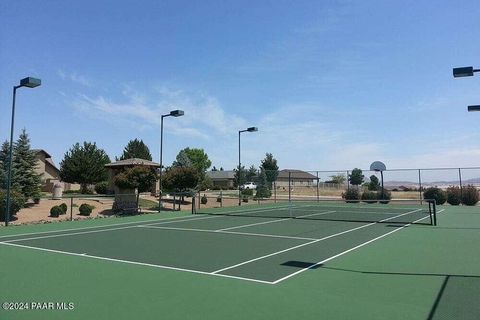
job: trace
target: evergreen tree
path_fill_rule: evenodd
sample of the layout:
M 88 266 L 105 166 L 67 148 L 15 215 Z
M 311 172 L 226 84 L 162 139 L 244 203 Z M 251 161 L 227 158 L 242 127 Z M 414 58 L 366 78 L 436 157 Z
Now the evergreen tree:
M 37 163 L 36 154 L 30 148 L 30 140 L 24 128 L 17 141 L 14 145 L 13 152 L 13 161 L 14 175 L 12 175 L 12 185 L 14 189 L 16 189 L 27 199 L 32 197 L 40 192 L 42 183 L 41 179 L 41 175 L 36 172 Z
M 2 145 L 0 151 L 0 189 L 6 189 L 6 185 L 8 168 L 8 161 L 9 145 L 8 141 L 5 141 Z
M 236 169 L 234 169 L 234 186 L 237 187 L 240 185 L 241 185 L 245 184 L 246 180 L 245 173 L 245 167 L 243 166 L 240 167 L 240 171 L 239 169 L 238 165 Z
M 214 171 L 218 171 L 216 167 L 214 165 L 211 171 L 216 172 Z
M 254 179 L 257 175 L 258 173 L 257 169 L 254 165 L 250 165 L 252 166 L 247 170 L 245 174 L 245 178 L 247 182 L 254 181 Z
M 98 149 L 95 143 L 84 142 L 81 146 L 78 142 L 67 152 L 65 154 L 64 158 L 60 164 L 60 176 L 63 181 L 70 183 L 77 183 L 81 184 L 81 192 L 84 193 L 88 192 L 88 185 L 107 180 L 107 171 L 104 165 L 110 163 L 110 159 L 103 149 Z
M 379 190 L 380 189 L 380 185 L 379 180 L 375 175 L 371 175 L 370 178 L 370 182 L 368 184 L 368 190 L 375 191 Z
M 193 166 L 193 164 L 185 150 L 181 150 L 177 155 L 176 158 L 177 159 L 173 162 L 172 167 L 177 167 L 188 168 Z
M 258 177 L 256 192 L 256 197 L 259 198 L 268 198 L 271 196 L 271 192 L 269 187 L 269 183 L 267 179 L 266 171 L 262 166 L 260 169 L 260 173 Z
M 144 140 L 133 139 L 135 140 L 130 140 L 125 148 L 124 147 L 123 153 L 120 158 L 121 159 L 116 158 L 116 160 L 124 160 L 132 158 L 137 158 L 152 161 L 152 157 L 150 151 L 148 147 L 143 141 Z
M 277 160 L 275 159 L 271 153 L 266 153 L 266 157 L 261 161 L 261 168 L 263 168 L 265 172 L 267 179 L 268 184 L 268 188 L 271 189 L 272 187 L 273 182 L 276 181 L 278 174 L 278 170 L 279 168 L 277 164 Z
M 351 184 L 357 186 L 361 185 L 362 184 L 364 180 L 364 176 L 362 170 L 358 168 L 354 168 L 349 176 L 350 185 Z
M 192 166 L 197 169 L 197 170 L 202 176 L 211 165 L 211 161 L 209 160 L 208 156 L 203 149 L 193 148 L 189 148 L 187 147 L 179 152 L 177 156 L 176 160 L 173 164 L 173 166 L 178 166 L 183 167 Z M 190 163 L 190 166 L 185 164 Z

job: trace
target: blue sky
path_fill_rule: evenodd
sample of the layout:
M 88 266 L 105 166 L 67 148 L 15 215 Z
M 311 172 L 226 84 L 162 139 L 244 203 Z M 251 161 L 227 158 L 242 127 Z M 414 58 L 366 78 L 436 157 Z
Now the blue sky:
M 169 165 L 183 147 L 204 148 L 215 166 L 231 170 L 237 163 L 237 131 L 250 126 L 259 126 L 259 132 L 242 134 L 242 163 L 259 165 L 266 152 L 273 153 L 281 167 L 314 170 L 365 168 L 375 160 L 385 161 L 387 168 L 457 166 L 480 166 L 480 113 L 466 113 L 467 104 L 480 104 L 480 77 L 452 79 L 452 66 L 480 66 L 480 29 L 477 22 L 480 15 L 480 6 L 477 1 L 114 1 L 1 1 L 0 14 L 0 137 L 4 141 L 9 135 L 12 89 L 21 77 L 34 76 L 42 79 L 42 86 L 35 89 L 22 88 L 18 91 L 15 136 L 25 127 L 30 135 L 33 147 L 45 149 L 58 165 L 67 150 L 76 142 L 94 141 L 114 159 L 130 139 L 139 138 L 145 141 L 158 162 L 160 115 L 175 109 L 185 109 L 185 117 L 165 119 L 164 162 Z

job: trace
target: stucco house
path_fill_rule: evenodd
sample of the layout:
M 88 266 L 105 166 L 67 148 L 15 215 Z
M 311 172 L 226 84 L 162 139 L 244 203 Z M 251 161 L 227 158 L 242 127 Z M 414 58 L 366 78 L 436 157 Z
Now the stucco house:
M 317 182 L 317 177 L 309 172 L 293 169 L 284 169 L 279 172 L 275 185 L 277 187 L 289 187 L 289 177 L 290 179 L 290 187 L 298 187 L 302 186 L 305 187 L 309 187 L 316 186 Z
M 210 171 L 205 174 L 212 180 L 213 186 L 225 189 L 233 188 L 234 186 L 234 179 L 235 173 L 233 170 L 217 171 Z

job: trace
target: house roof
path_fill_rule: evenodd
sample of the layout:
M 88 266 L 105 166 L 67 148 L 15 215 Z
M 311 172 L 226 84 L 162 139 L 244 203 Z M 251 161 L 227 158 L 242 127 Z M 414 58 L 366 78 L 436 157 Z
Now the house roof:
M 42 149 L 32 149 L 31 151 L 35 153 L 36 154 L 40 153 L 44 153 L 45 154 L 45 158 L 51 158 L 51 155 L 44 150 Z
M 139 165 L 146 166 L 155 167 L 159 168 L 160 166 L 158 163 L 143 159 L 137 158 L 131 158 L 129 159 L 116 161 L 105 165 L 105 167 L 116 167 L 135 166 Z
M 316 180 L 317 178 L 316 176 L 310 173 L 304 171 L 293 169 L 284 169 L 280 171 L 279 172 L 277 179 L 284 179 L 288 180 L 289 176 L 289 172 L 290 173 L 290 177 L 291 179 L 304 180 Z
M 205 174 L 212 179 L 219 180 L 223 180 L 234 179 L 234 176 L 235 174 L 233 170 L 229 170 L 225 171 L 210 171 Z

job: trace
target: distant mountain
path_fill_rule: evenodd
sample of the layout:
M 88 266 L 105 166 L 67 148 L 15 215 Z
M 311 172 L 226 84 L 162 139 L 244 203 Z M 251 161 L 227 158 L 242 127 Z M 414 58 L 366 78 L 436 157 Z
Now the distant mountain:
M 390 181 L 385 181 L 384 184 L 385 186 L 394 187 L 404 186 L 407 187 L 413 187 L 418 186 L 418 181 L 400 181 L 392 180 Z M 426 186 L 443 185 L 459 185 L 459 180 L 449 181 L 448 181 L 442 180 L 444 181 L 424 182 L 422 180 L 422 185 Z M 462 179 L 462 184 L 465 185 L 469 184 L 478 185 L 480 184 L 480 177 L 478 178 L 474 178 L 463 180 Z

